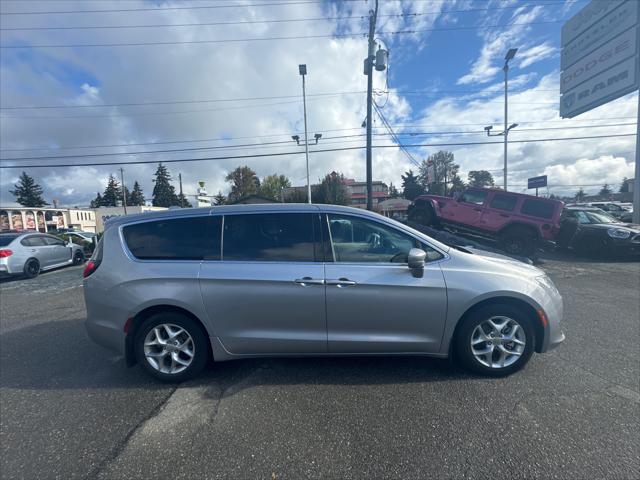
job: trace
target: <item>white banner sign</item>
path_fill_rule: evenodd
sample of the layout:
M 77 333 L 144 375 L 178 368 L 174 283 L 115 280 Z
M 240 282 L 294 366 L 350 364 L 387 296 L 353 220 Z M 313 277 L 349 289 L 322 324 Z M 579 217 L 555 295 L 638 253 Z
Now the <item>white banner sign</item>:
M 585 81 L 609 69 L 618 63 L 636 54 L 638 40 L 637 31 L 638 27 L 634 27 L 583 58 L 561 73 L 561 92 L 566 92 Z
M 562 95 L 560 103 L 560 116 L 564 118 L 575 116 L 635 90 L 637 86 L 637 56 L 634 56 L 601 73 Z

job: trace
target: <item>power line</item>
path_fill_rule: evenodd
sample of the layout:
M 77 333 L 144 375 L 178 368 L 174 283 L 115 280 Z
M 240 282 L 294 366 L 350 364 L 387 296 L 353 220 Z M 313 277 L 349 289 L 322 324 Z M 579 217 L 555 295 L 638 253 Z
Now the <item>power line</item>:
M 0 15 L 6 16 L 11 15 L 29 15 L 72 14 L 101 13 L 126 12 L 152 11 L 186 10 L 207 9 L 236 8 L 257 7 L 272 6 L 310 4 L 322 3 L 322 0 L 306 0 L 302 1 L 294 1 L 265 3 L 243 4 L 211 5 L 207 5 L 171 7 L 140 8 L 132 9 L 112 9 L 90 10 L 45 11 L 17 12 L 2 12 Z M 356 1 L 354 0 L 343 0 L 346 1 Z
M 301 132 L 284 132 L 267 135 L 255 135 L 225 138 L 216 138 L 185 140 L 174 140 L 120 144 L 85 145 L 70 147 L 39 147 L 15 149 L 0 149 L 0 152 L 20 152 L 46 150 L 53 151 L 102 148 L 117 148 L 137 146 L 178 144 L 187 143 L 216 142 L 223 142 L 251 138 L 268 138 L 288 136 Z M 587 125 L 556 127 L 528 128 L 518 130 L 517 132 L 560 130 L 616 127 L 623 126 L 636 126 L 636 122 L 631 123 L 622 123 L 599 125 Z M 406 132 L 394 133 L 397 137 L 410 136 L 430 136 L 453 135 L 485 135 L 484 131 L 478 132 L 464 131 L 448 131 Z M 277 142 L 261 142 L 248 144 L 232 145 L 223 146 L 224 148 L 258 146 L 282 143 L 287 145 L 291 140 Z M 326 139 L 359 138 L 365 134 L 352 134 L 339 136 L 325 137 Z M 362 127 L 348 128 L 327 130 L 319 129 L 325 132 L 358 130 Z M 30 158 L 63 158 L 66 156 L 43 156 Z M 150 152 L 121 152 L 120 155 L 144 153 Z M 14 159 L 0 159 L 6 161 L 27 159 L 27 156 Z M 384 133 L 374 133 L 375 136 L 388 136 Z M 379 129 L 387 127 L 372 127 Z M 547 123 L 545 122 L 531 122 L 535 123 Z M 476 125 L 487 125 L 485 123 Z M 212 149 L 217 147 L 207 147 Z
M 144 112 L 111 113 L 79 115 L 1 115 L 0 119 L 27 120 L 65 119 L 92 118 L 132 117 L 139 117 L 165 115 L 172 115 L 198 113 L 206 113 L 224 111 L 238 110 L 250 108 L 257 108 L 278 106 L 285 105 L 298 105 L 300 100 L 287 101 L 267 103 L 243 105 L 211 109 L 195 109 L 175 111 Z M 510 105 L 557 105 L 558 102 L 517 102 L 511 101 Z M 499 101 L 488 101 L 483 104 L 503 103 Z M 311 101 L 320 99 L 314 97 Z
M 218 44 L 259 41 L 286 40 L 314 39 L 321 38 L 350 38 L 365 37 L 369 34 L 366 32 L 360 32 L 358 33 L 332 34 L 326 34 L 298 36 L 261 37 L 230 39 L 198 40 L 172 41 L 150 42 L 133 42 L 101 44 L 76 44 L 32 45 L 0 45 L 0 49 L 65 48 L 104 47 L 145 46 L 189 44 Z M 562 20 L 531 22 L 465 27 L 445 27 L 414 30 L 388 31 L 377 32 L 380 34 L 391 35 L 412 34 L 445 31 L 478 30 L 508 27 L 547 24 L 555 24 L 565 22 Z
M 119 107 L 130 107 L 162 105 L 193 104 L 266 100 L 293 99 L 293 98 L 300 99 L 302 95 L 281 95 L 279 96 L 245 97 L 231 98 L 181 100 L 164 101 L 130 102 L 104 104 L 60 105 L 20 105 L 0 106 L 0 110 L 54 109 L 77 109 L 96 108 Z M 444 94 L 451 95 L 465 95 L 477 93 L 489 95 L 495 93 L 502 93 L 502 89 L 490 90 L 481 89 L 473 90 L 450 90 L 428 91 L 400 90 L 396 89 L 393 93 L 409 96 L 438 96 Z M 363 94 L 367 92 L 363 90 L 356 91 L 332 92 L 309 94 L 306 97 L 317 97 L 351 95 Z M 538 89 L 534 87 L 526 90 L 512 90 L 511 93 L 542 92 L 557 92 L 557 89 Z M 381 92 L 374 92 L 379 95 Z
M 321 21 L 348 20 L 358 20 L 367 19 L 368 15 L 348 15 L 344 16 L 286 19 L 247 20 L 224 22 L 214 22 L 171 24 L 149 24 L 127 25 L 104 25 L 44 27 L 0 27 L 0 31 L 27 31 L 50 30 L 74 30 L 107 29 L 146 28 L 183 27 L 214 26 L 274 23 L 287 23 Z M 457 10 L 451 10 L 432 12 L 421 12 L 378 15 L 379 18 L 409 18 L 431 15 L 443 15 L 453 13 L 469 13 L 473 12 L 503 10 L 525 8 L 535 6 L 551 6 L 563 4 L 565 2 L 551 2 L 553 3 L 518 5 L 499 7 L 476 8 Z
M 122 165 L 141 164 L 158 163 L 158 160 L 134 160 L 136 161 L 113 162 L 83 163 L 55 164 L 17 165 L 0 165 L 0 169 L 23 168 L 48 168 L 90 166 Z M 235 156 L 212 157 L 162 160 L 162 163 L 190 162 L 259 158 L 290 155 L 300 155 L 304 153 L 300 151 L 291 151 L 289 152 L 281 152 L 254 154 Z M 532 139 L 524 140 L 514 140 L 510 143 L 530 143 L 575 140 L 594 139 L 635 136 L 635 133 L 622 134 L 595 136 Z M 415 147 L 419 148 L 430 147 L 457 146 L 476 146 L 483 145 L 502 144 L 502 141 L 485 141 L 483 142 L 434 143 L 422 144 L 405 144 L 404 147 Z M 346 147 L 327 149 L 321 149 L 311 150 L 310 153 L 318 153 L 357 150 L 365 149 L 365 146 L 357 146 L 353 147 Z M 399 144 L 391 145 L 374 145 L 373 148 L 399 148 Z
M 400 140 L 396 135 L 383 114 L 381 110 L 378 106 L 374 100 L 373 105 L 380 118 L 391 136 L 393 140 L 395 140 L 401 149 L 402 152 L 406 155 L 410 162 L 417 166 L 420 166 L 420 164 L 407 149 L 405 149 Z

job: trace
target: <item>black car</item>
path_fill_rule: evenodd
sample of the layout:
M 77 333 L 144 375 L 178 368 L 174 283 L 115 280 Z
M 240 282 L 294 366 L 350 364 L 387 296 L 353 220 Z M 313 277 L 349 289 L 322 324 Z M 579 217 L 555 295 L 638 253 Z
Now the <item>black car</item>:
M 561 227 L 555 242 L 561 247 L 573 249 L 578 253 L 589 256 L 623 254 L 640 254 L 640 226 L 624 223 L 600 209 L 591 207 L 565 207 L 561 219 Z

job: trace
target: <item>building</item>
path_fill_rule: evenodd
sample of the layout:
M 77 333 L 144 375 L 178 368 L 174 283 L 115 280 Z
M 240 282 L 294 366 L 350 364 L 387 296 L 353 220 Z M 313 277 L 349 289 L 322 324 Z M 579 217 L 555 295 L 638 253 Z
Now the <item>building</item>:
M 124 208 L 120 206 L 118 207 L 101 207 L 93 210 L 95 213 L 96 229 L 96 233 L 100 233 L 104 231 L 104 225 L 110 218 L 125 215 Z M 157 211 L 168 210 L 164 207 L 144 206 L 128 206 L 126 209 L 126 214 L 137 214 L 152 211 Z
M 64 228 L 68 228 L 67 215 L 66 216 L 67 209 L 53 208 L 46 208 L 24 207 L 21 206 L 17 207 L 0 207 L 0 231 L 4 232 L 12 230 L 36 230 L 44 233 L 50 231 Z
M 352 179 L 345 179 L 345 184 L 350 195 L 351 199 L 351 206 L 359 208 L 366 208 L 367 200 L 367 186 L 366 182 L 359 182 Z M 378 204 L 390 198 L 388 186 L 383 181 L 372 181 L 372 201 L 374 210 L 379 210 Z
M 366 182 L 359 182 L 352 179 L 345 179 L 345 186 L 350 197 L 350 206 L 358 208 L 366 208 L 367 198 L 367 193 Z M 373 209 L 379 211 L 378 204 L 390 198 L 388 186 L 383 181 L 372 181 L 373 199 Z M 289 187 L 284 189 L 283 194 L 284 199 L 296 201 L 302 203 L 307 201 L 307 186 L 298 186 L 296 187 Z M 316 189 L 318 185 L 312 185 L 312 190 Z
M 199 181 L 198 184 L 196 199 L 197 207 L 210 207 L 212 202 L 210 197 L 208 196 L 204 181 Z
M 96 214 L 94 210 L 90 209 L 85 209 L 71 208 L 64 211 L 66 221 L 68 228 L 73 228 L 74 230 L 97 233 Z

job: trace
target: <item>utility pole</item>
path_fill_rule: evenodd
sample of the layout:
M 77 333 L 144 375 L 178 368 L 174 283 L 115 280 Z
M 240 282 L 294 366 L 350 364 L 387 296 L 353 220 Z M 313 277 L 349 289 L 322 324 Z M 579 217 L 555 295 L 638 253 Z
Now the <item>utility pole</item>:
M 365 62 L 365 72 L 367 76 L 367 109 L 366 132 L 366 177 L 367 199 L 367 210 L 373 210 L 372 170 L 372 105 L 373 99 L 372 95 L 373 85 L 373 68 L 375 56 L 375 28 L 377 19 L 378 5 L 378 0 L 375 0 L 375 6 L 374 10 L 370 11 L 368 43 L 368 56 Z
M 635 166 L 635 177 L 633 181 L 633 210 L 632 219 L 634 224 L 640 224 L 640 90 L 638 94 L 637 123 L 636 128 L 636 143 Z
M 122 200 L 123 204 L 124 214 L 127 215 L 127 209 L 126 190 L 124 180 L 124 170 L 121 166 L 120 170 L 121 176 L 121 180 Z
M 182 177 L 180 172 L 179 174 L 179 182 L 180 200 L 180 204 L 181 208 L 184 208 L 184 199 L 182 183 Z

